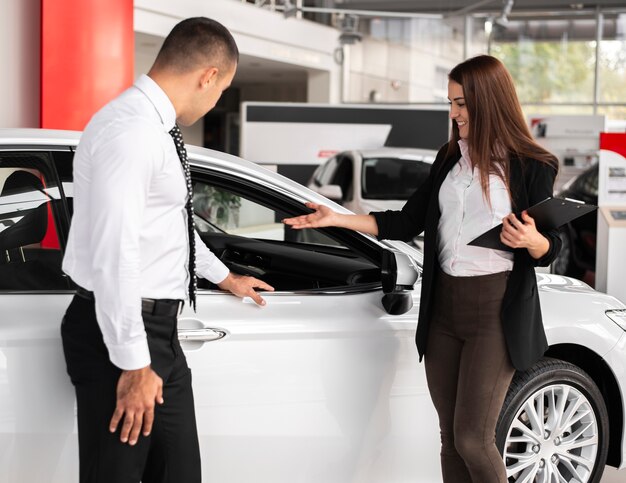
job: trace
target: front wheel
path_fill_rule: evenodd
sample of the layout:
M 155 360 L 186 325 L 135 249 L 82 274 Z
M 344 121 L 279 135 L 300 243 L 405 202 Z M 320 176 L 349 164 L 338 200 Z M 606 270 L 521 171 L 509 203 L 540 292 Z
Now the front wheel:
M 608 450 L 608 415 L 602 395 L 593 380 L 577 366 L 560 360 L 544 358 L 527 371 L 517 373 L 512 382 L 499 418 L 496 437 L 498 446 L 504 458 L 509 482 L 530 483 L 598 483 L 603 473 Z

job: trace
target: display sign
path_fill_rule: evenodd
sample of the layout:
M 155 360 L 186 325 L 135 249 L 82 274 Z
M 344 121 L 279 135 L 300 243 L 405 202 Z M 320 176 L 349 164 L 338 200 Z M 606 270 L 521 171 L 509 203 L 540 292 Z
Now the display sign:
M 602 132 L 605 128 L 605 116 L 601 115 L 549 115 L 547 116 L 531 116 L 530 121 L 531 129 L 535 138 L 571 138 L 575 139 L 586 138 L 592 138 L 597 141 L 598 133 Z
M 438 149 L 448 140 L 449 123 L 447 106 L 435 105 L 393 105 L 338 105 L 289 103 L 243 102 L 242 107 L 240 155 L 244 158 L 261 164 L 284 165 L 318 165 L 329 157 L 340 151 L 356 149 L 372 149 L 384 146 L 397 147 L 411 147 L 425 149 Z
M 538 143 L 558 158 L 560 167 L 555 184 L 555 192 L 559 192 L 569 180 L 579 175 L 586 169 L 598 162 L 599 144 L 599 134 L 606 130 L 606 120 L 604 115 L 533 115 L 528 118 L 532 133 Z
M 306 126 L 296 123 L 257 122 L 241 136 L 246 141 L 242 145 L 240 153 L 244 159 L 262 164 L 319 164 L 340 151 L 354 149 L 371 149 L 383 146 L 391 129 L 391 125 L 385 124 L 347 124 L 331 123 Z
M 598 206 L 626 206 L 626 133 L 601 133 L 600 140 L 599 183 Z
M 244 158 L 266 166 L 275 164 L 277 172 L 305 185 L 314 170 L 329 158 L 341 151 L 379 148 L 384 146 L 409 148 L 438 149 L 448 141 L 450 123 L 448 115 L 448 106 L 428 104 L 413 105 L 329 104 L 250 102 L 243 102 L 241 109 L 240 155 Z

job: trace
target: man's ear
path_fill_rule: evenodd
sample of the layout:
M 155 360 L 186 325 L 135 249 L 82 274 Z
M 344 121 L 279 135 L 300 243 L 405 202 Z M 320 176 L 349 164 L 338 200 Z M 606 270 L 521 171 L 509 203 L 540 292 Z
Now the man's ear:
M 202 69 L 200 73 L 200 87 L 204 89 L 205 88 L 210 87 L 215 84 L 219 75 L 219 69 L 213 66 L 208 68 Z

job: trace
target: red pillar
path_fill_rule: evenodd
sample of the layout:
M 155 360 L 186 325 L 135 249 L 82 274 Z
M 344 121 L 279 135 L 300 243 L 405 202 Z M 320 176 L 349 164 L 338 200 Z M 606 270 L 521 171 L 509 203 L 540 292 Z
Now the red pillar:
M 133 83 L 134 58 L 133 0 L 41 0 L 41 128 L 82 130 L 95 112 L 110 100 Z

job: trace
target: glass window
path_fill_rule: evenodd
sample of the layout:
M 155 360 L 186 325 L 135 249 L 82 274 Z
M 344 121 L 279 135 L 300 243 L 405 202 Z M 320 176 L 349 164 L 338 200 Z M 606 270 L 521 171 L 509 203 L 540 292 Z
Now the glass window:
M 223 233 L 251 238 L 267 240 L 313 243 L 332 246 L 339 244 L 334 240 L 316 229 L 294 230 L 290 227 L 283 224 L 281 220 L 292 215 L 285 212 L 268 207 L 263 204 L 223 188 L 217 187 L 207 182 L 196 180 L 193 184 L 193 204 L 197 228 L 201 234 L 218 233 Z
M 316 183 L 320 186 L 324 185 L 329 184 L 332 177 L 333 177 L 338 160 L 336 156 L 326 161 L 322 166 L 316 178 Z
M 363 160 L 362 179 L 362 198 L 367 199 L 380 199 L 407 200 L 425 180 L 430 172 L 431 164 L 426 162 L 411 159 L 391 158 L 367 158 Z
M 523 108 L 524 113 L 527 117 L 531 116 L 560 115 L 593 115 L 593 106 L 589 105 L 588 106 L 572 105 L 524 105 Z
M 521 103 L 555 103 L 592 102 L 594 95 L 594 78 L 596 23 L 594 18 L 562 19 L 534 19 L 510 20 L 505 28 L 499 28 L 494 24 L 490 49 L 491 54 L 503 61 L 513 76 Z
M 599 106 L 597 112 L 601 115 L 605 115 L 607 120 L 607 131 L 612 132 L 626 132 L 626 105 L 619 105 L 615 106 Z
M 337 165 L 329 184 L 341 186 L 342 192 L 342 202 L 353 200 L 353 188 L 352 184 L 353 178 L 353 162 L 351 157 L 347 155 L 339 157 Z
M 68 280 L 63 274 L 61 268 L 63 235 L 58 228 L 62 215 L 61 197 L 56 178 L 50 166 L 48 153 L 18 153 L 0 153 L 0 290 L 47 290 L 68 288 Z
M 68 150 L 69 151 L 55 151 L 51 153 L 53 157 L 55 168 L 61 184 L 64 197 L 67 203 L 67 208 L 71 218 L 73 211 L 73 183 L 72 164 L 74 153 Z
M 302 205 L 293 203 L 289 199 L 258 186 L 253 186 L 231 179 L 206 177 L 194 181 L 194 209 L 199 221 L 198 228 L 201 239 L 233 272 L 261 278 L 279 291 L 324 290 L 339 288 L 343 291 L 352 286 L 359 291 L 363 284 L 376 284 L 380 282 L 379 250 L 371 246 L 359 235 L 339 229 L 321 230 L 294 230 L 281 223 L 282 218 L 303 212 Z M 214 285 L 200 278 L 199 287 L 203 289 L 215 289 Z
M 599 69 L 600 101 L 608 103 L 626 103 L 626 97 L 626 59 L 626 12 L 618 15 L 605 15 L 603 23 L 603 39 L 600 44 Z M 612 112 L 609 110 L 608 114 L 611 116 Z M 623 113 L 621 118 L 624 118 Z

